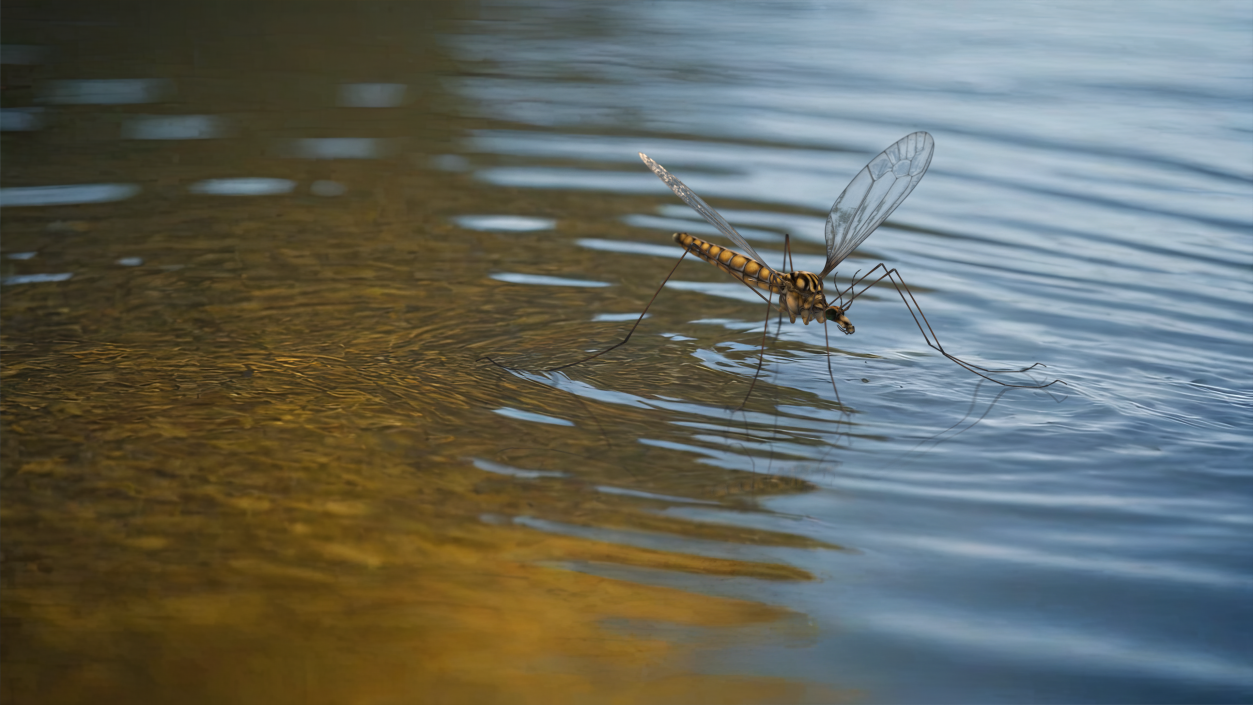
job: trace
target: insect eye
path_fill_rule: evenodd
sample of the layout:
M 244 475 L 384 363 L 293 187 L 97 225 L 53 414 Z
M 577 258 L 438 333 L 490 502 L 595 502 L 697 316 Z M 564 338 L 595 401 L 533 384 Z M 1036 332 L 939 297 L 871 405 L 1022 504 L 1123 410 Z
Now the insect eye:
M 837 322 L 840 314 L 841 313 L 837 307 L 830 307 L 825 310 L 824 316 L 828 321 Z

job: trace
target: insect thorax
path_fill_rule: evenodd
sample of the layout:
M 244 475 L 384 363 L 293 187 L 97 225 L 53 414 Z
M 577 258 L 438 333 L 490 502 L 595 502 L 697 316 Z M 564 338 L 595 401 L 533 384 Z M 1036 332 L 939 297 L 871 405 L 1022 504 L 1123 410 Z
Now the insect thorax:
M 782 304 L 792 321 L 799 315 L 806 325 L 813 319 L 821 320 L 827 305 L 824 294 L 822 279 L 814 273 L 802 271 L 795 271 L 784 274 L 784 285 L 781 292 Z

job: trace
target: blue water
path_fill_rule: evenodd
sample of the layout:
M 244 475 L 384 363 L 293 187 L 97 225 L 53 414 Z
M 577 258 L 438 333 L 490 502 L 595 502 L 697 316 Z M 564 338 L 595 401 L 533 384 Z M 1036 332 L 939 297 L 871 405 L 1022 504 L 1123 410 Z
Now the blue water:
M 849 311 L 858 333 L 832 344 L 874 358 L 836 357 L 841 401 L 856 409 L 857 436 L 850 440 L 829 408 L 780 404 L 783 425 L 799 423 L 824 443 L 775 442 L 776 466 L 807 458 L 826 470 L 804 475 L 821 490 L 765 503 L 780 514 L 763 525 L 854 547 L 855 553 L 780 551 L 775 556 L 823 576 L 822 583 L 772 588 L 768 598 L 802 611 L 820 627 L 812 644 L 711 655 L 708 669 L 827 678 L 882 702 L 1240 702 L 1253 698 L 1253 167 L 1253 7 L 1240 3 L 1174 4 L 828 3 L 712 5 L 495 6 L 444 40 L 473 75 L 451 80 L 470 114 L 514 124 L 468 132 L 464 143 L 478 179 L 500 187 L 658 194 L 668 206 L 625 219 L 652 243 L 673 229 L 716 235 L 639 165 L 634 153 L 645 151 L 721 210 L 772 263 L 783 255 L 778 233 L 787 232 L 809 247 L 796 267 L 819 270 L 823 215 L 846 182 L 874 153 L 914 129 L 931 132 L 937 145 L 930 172 L 896 214 L 840 270 L 886 261 L 905 274 L 946 348 L 992 366 L 1046 363 L 1037 380 L 1063 379 L 1047 391 L 1011 390 L 976 424 L 998 391 L 929 351 L 900 302 L 884 294 Z M 774 384 L 830 400 L 820 327 L 782 327 L 782 339 L 805 346 L 767 373 Z M 681 403 L 654 402 L 660 421 L 693 428 L 684 447 L 715 466 L 760 469 L 761 457 L 700 428 Z M 670 296 L 753 297 L 741 288 L 686 281 L 700 263 L 684 263 Z M 606 403 L 643 403 L 606 386 L 587 385 L 576 367 L 550 383 Z M 703 348 L 693 354 L 708 366 L 751 378 L 753 355 Z M 622 246 L 629 268 L 583 273 L 635 283 L 640 255 L 666 257 L 666 249 Z M 675 508 L 675 515 L 737 524 L 752 520 L 709 509 Z M 748 344 L 755 305 L 730 326 Z M 761 587 L 739 587 L 734 594 L 764 599 Z

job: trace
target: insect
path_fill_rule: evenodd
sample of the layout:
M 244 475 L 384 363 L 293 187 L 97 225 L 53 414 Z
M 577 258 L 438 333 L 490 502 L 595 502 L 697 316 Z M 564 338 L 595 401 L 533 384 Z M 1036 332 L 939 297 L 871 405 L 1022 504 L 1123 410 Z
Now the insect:
M 996 379 L 990 375 L 1025 373 L 1041 363 L 1018 369 L 988 369 L 962 360 L 945 351 L 899 272 L 881 262 L 864 274 L 857 272 L 843 291 L 836 284 L 833 303 L 827 300 L 823 280 L 861 244 L 905 200 L 926 173 L 934 151 L 934 141 L 929 133 L 919 131 L 904 137 L 873 158 L 851 181 L 831 207 L 825 226 L 827 257 L 822 272 L 780 271 L 770 267 L 752 246 L 716 211 L 665 168 L 641 152 L 638 156 L 676 195 L 747 254 L 739 253 L 682 232 L 671 236 L 684 252 L 624 339 L 616 344 L 577 361 L 540 371 L 552 372 L 590 361 L 627 343 L 651 306 L 687 253 L 704 260 L 735 278 L 766 301 L 768 313 L 756 373 L 745 400 L 746 404 L 761 370 L 770 315 L 777 298 L 779 310 L 794 323 L 798 315 L 804 324 L 819 320 L 825 328 L 828 321 L 848 336 L 856 331 L 846 314 L 856 299 L 885 278 L 894 287 L 914 319 L 928 346 L 972 373 L 1006 387 L 1043 388 L 1055 384 L 1013 384 Z M 830 349 L 828 336 L 828 369 L 838 402 L 839 395 L 830 365 Z M 785 259 L 790 256 L 790 238 L 785 237 Z

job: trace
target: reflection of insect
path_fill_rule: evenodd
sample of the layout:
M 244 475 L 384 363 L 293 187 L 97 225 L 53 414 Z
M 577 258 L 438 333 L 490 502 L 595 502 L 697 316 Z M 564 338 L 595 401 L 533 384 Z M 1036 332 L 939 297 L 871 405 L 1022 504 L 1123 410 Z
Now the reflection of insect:
M 863 275 L 855 275 L 845 290 L 835 289 L 835 303 L 827 302 L 822 281 L 908 197 L 928 169 L 935 145 L 927 132 L 915 132 L 899 140 L 870 161 L 855 177 L 832 205 L 825 227 L 827 261 L 821 273 L 798 271 L 783 272 L 774 270 L 724 218 L 658 163 L 640 152 L 643 162 L 695 211 L 748 254 L 746 256 L 681 232 L 673 235 L 674 240 L 686 250 L 680 260 L 690 253 L 720 268 L 758 294 L 772 310 L 776 294 L 780 310 L 794 323 L 798 314 L 806 325 L 812 320 L 831 321 L 845 334 L 853 334 L 855 329 L 846 314 L 854 300 L 885 278 L 891 283 L 911 313 L 928 346 L 974 374 L 1007 387 L 1042 388 L 1055 383 L 1028 385 L 1007 383 L 989 376 L 993 374 L 1026 372 L 1041 363 L 1015 370 L 992 370 L 963 361 L 944 350 L 899 272 L 880 263 Z M 677 262 L 626 337 L 621 342 L 580 360 L 542 371 L 556 371 L 591 360 L 626 343 L 678 265 Z M 753 385 L 763 365 L 765 333 Z M 786 257 L 790 255 L 790 240 L 785 239 Z M 828 368 L 831 372 L 828 340 Z

